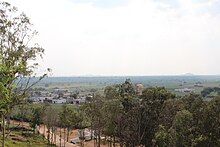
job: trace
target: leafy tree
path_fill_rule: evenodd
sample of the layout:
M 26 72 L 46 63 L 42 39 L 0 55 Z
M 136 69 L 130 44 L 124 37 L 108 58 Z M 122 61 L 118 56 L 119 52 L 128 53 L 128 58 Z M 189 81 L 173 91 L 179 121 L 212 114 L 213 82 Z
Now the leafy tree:
M 204 113 L 203 118 L 204 118 L 203 129 L 202 133 L 200 137 L 203 142 L 205 141 L 206 146 L 219 146 L 220 144 L 220 110 L 220 97 L 218 96 L 208 103 L 206 110 L 205 108 L 206 113 Z
M 207 107 L 207 105 L 205 101 L 204 102 L 200 95 L 192 94 L 189 95 L 182 98 L 183 104 L 185 105 L 185 109 L 189 111 L 193 116 L 193 123 L 192 121 L 193 129 L 193 136 L 196 138 L 201 138 L 201 135 L 205 126 L 204 125 L 204 117 L 207 113 L 206 109 Z
M 77 123 L 78 123 L 77 120 L 76 112 L 71 109 L 68 107 L 66 106 L 68 105 L 63 105 L 62 108 L 61 112 L 59 113 L 60 123 L 61 121 L 61 126 L 66 130 L 67 127 L 67 137 L 66 139 L 68 143 L 69 140 L 69 132 L 72 128 L 76 127 Z
M 51 134 L 52 134 L 51 132 L 53 131 L 50 131 L 54 129 L 52 128 L 57 125 L 58 117 L 58 113 L 55 108 L 54 108 L 50 105 L 48 103 L 44 109 L 45 113 L 44 111 L 45 114 L 43 116 L 43 123 L 46 125 L 47 129 L 47 136 L 48 144 L 51 144 L 52 143 Z
M 66 128 L 71 125 L 69 124 L 72 122 L 70 122 L 68 117 L 70 112 L 69 111 L 69 110 L 66 105 L 63 105 L 62 110 L 59 114 L 59 118 L 60 122 L 62 128 L 64 128 L 64 145 L 65 147 L 66 137 Z
M 187 147 L 192 145 L 192 140 L 194 139 L 193 132 L 193 126 L 192 121 L 193 123 L 193 114 L 186 110 L 181 110 L 183 111 L 179 111 L 176 115 L 173 124 L 173 129 L 175 130 L 176 146 L 179 147 Z
M 33 117 L 32 115 L 31 127 L 32 127 L 34 132 L 36 132 L 36 127 L 40 125 L 43 121 L 42 117 L 43 119 L 43 108 L 41 107 L 37 107 L 32 109 L 32 113 Z
M 119 91 L 120 89 L 119 93 L 120 91 L 120 96 L 125 99 L 126 99 L 135 95 L 135 90 L 133 84 L 132 84 L 130 79 L 126 79 L 126 81 L 122 84 L 121 85 Z
M 32 38 L 38 33 L 32 29 L 32 25 L 28 17 L 23 13 L 19 13 L 16 7 L 12 7 L 8 2 L 0 2 L 0 18 L 1 16 L 0 23 L 0 80 L 0 108 L 3 124 L 2 122 L 4 128 L 5 118 L 14 106 L 18 105 L 27 97 L 29 89 L 38 81 L 31 81 L 31 78 L 34 74 L 34 70 L 37 68 L 38 64 L 35 60 L 39 57 L 42 57 L 44 49 L 43 49 L 38 45 L 31 42 Z M 5 131 L 3 131 L 3 141 L 2 146 L 5 147 Z M 41 77 L 40 76 L 39 80 L 43 78 L 45 75 Z
M 105 134 L 105 135 L 110 137 L 111 141 L 109 142 L 113 142 L 113 146 L 115 146 L 115 140 L 117 136 L 118 138 L 117 132 L 118 128 L 117 127 L 117 120 L 119 115 L 123 113 L 123 107 L 120 101 L 121 100 L 116 99 L 112 100 L 106 101 L 103 107 L 103 112 L 105 116 L 103 121 L 105 122 L 104 128 L 103 130 L 103 134 Z
M 159 120 L 161 125 L 167 129 L 171 128 L 172 126 L 172 124 L 177 113 L 178 112 L 184 109 L 185 107 L 184 103 L 182 103 L 184 102 L 178 99 L 169 99 L 165 101 L 164 101 L 160 115 L 160 116 Z M 161 128 L 162 130 L 164 129 L 162 128 Z
M 170 130 L 167 130 L 166 127 L 165 127 L 162 125 L 160 125 L 158 130 L 155 135 L 156 146 L 161 147 L 170 147 L 174 146 L 174 141 L 173 143 L 174 139 L 172 137 Z
M 100 95 L 95 95 L 91 102 L 86 105 L 85 112 L 89 118 L 90 120 L 91 129 L 94 130 L 95 133 L 94 134 L 96 137 L 96 143 L 98 147 L 100 147 L 101 141 L 101 135 L 103 131 L 105 124 L 104 117 L 105 119 L 105 114 L 103 110 L 104 106 L 104 98 Z
M 142 130 L 141 134 L 143 134 L 143 135 L 141 143 L 146 146 L 152 146 L 154 137 L 156 132 L 157 132 L 159 125 L 159 120 L 163 105 L 166 100 L 175 98 L 175 95 L 174 95 L 166 90 L 165 88 L 157 87 L 155 88 L 148 88 L 144 90 L 142 95 L 141 98 L 141 104 L 142 108 L 141 113 L 142 116 L 141 121 Z
M 120 98 L 120 94 L 119 89 L 120 91 L 120 85 L 115 85 L 111 86 L 107 86 L 104 90 L 105 98 L 108 100 L 115 99 L 119 99 Z
M 216 92 L 219 96 L 220 92 L 220 88 L 218 87 L 208 87 L 204 88 L 201 92 L 201 95 L 204 97 L 206 97 L 213 92 Z

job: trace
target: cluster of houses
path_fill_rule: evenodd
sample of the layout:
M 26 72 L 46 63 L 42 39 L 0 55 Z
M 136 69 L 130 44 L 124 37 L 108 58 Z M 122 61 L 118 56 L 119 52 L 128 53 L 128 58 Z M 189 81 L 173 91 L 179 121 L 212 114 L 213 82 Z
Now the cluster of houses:
M 189 88 L 179 88 L 181 89 L 176 89 L 174 90 L 175 92 L 188 93 L 194 92 L 196 90 Z
M 74 104 L 79 105 L 88 102 L 92 99 L 94 94 L 93 93 L 81 95 L 79 93 L 75 93 L 71 92 L 70 91 L 66 89 L 54 88 L 53 90 L 49 91 L 45 89 L 35 90 L 32 91 L 29 98 L 29 101 L 33 103 L 43 103 L 60 104 Z M 138 95 L 142 95 L 142 91 L 143 91 L 144 87 L 143 85 L 139 83 L 140 84 L 136 84 L 135 87 L 134 87 L 137 94 Z
M 89 100 L 93 97 L 92 94 L 83 95 L 73 94 L 74 93 L 67 91 L 69 90 L 61 89 L 55 89 L 51 92 L 47 91 L 44 91 L 32 92 L 29 98 L 29 101 L 35 103 L 45 103 L 62 104 L 80 104 L 84 103 Z

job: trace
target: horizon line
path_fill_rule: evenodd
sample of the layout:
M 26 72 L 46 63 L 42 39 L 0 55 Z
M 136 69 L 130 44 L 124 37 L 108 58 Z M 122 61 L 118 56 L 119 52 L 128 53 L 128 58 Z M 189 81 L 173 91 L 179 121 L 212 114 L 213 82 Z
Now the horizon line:
M 170 75 L 166 74 L 168 75 L 72 75 L 70 76 L 66 75 L 66 76 L 62 75 L 48 76 L 49 77 L 53 77 L 51 78 L 55 77 L 53 78 L 60 77 L 161 77 L 176 76 L 183 76 L 187 77 L 202 76 L 220 76 L 220 74 L 176 74 Z

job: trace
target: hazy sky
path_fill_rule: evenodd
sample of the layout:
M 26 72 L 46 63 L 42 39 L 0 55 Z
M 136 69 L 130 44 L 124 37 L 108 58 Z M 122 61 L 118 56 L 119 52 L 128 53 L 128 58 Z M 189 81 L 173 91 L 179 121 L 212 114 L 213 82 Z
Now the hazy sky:
M 35 29 L 39 31 L 39 38 L 38 42 L 46 49 L 44 59 L 42 63 L 43 67 L 50 67 L 53 71 L 53 76 L 97 75 L 168 75 L 188 73 L 201 74 L 220 74 L 220 0 L 7 0 L 10 2 L 28 15 L 34 24 Z

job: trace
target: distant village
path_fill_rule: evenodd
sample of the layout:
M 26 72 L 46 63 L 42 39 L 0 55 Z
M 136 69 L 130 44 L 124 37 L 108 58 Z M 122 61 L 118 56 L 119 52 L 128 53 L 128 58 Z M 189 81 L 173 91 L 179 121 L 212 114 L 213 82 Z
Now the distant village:
M 32 91 L 29 98 L 29 102 L 36 103 L 45 103 L 62 104 L 73 104 L 78 105 L 86 102 L 87 101 L 91 100 L 93 96 L 93 94 L 81 95 L 79 93 L 75 93 L 71 92 L 67 89 L 62 89 L 56 88 L 51 91 L 51 92 L 46 90 L 42 90 Z
M 71 104 L 78 105 L 91 101 L 94 95 L 94 92 L 89 92 L 86 94 L 82 94 L 78 92 L 72 92 L 67 89 L 62 89 L 57 87 L 51 90 L 47 90 L 43 88 L 39 88 L 31 91 L 30 96 L 28 100 L 32 103 L 42 103 L 61 104 Z M 203 87 L 202 83 L 200 82 L 198 82 L 193 85 L 193 89 L 192 87 L 188 88 L 186 87 L 182 87 L 184 85 L 179 85 L 179 86 L 183 88 L 175 89 L 174 90 L 175 92 L 184 93 L 188 93 L 195 92 L 195 90 L 194 88 L 199 87 Z M 137 95 L 142 95 L 142 92 L 144 88 L 143 84 L 139 83 L 134 86 Z
M 61 104 L 69 104 L 80 105 L 87 102 L 91 101 L 94 95 L 94 92 L 89 92 L 86 94 L 81 94 L 78 92 L 71 92 L 70 90 L 66 89 L 55 88 L 51 90 L 50 91 L 43 88 L 37 88 L 39 89 L 35 89 L 31 90 L 30 95 L 28 101 L 32 103 L 42 103 Z M 134 87 L 137 94 L 138 95 L 142 95 L 142 90 L 143 92 L 144 86 L 141 84 L 135 84 L 135 87 Z

